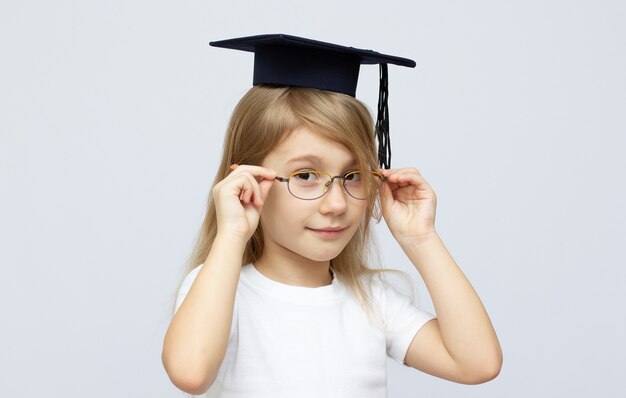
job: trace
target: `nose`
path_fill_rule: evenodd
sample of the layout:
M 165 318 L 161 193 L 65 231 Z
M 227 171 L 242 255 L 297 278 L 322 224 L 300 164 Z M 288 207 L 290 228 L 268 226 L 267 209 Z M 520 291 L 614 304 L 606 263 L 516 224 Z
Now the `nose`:
M 342 186 L 342 180 L 333 180 L 324 196 L 321 197 L 322 201 L 320 209 L 320 212 L 324 214 L 329 213 L 341 213 L 345 211 L 347 207 L 347 194 L 344 190 Z

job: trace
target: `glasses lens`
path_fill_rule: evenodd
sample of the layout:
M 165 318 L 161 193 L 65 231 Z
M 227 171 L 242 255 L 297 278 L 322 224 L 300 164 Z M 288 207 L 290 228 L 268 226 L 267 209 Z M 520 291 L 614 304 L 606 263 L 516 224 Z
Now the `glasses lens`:
M 373 172 L 369 175 L 364 175 L 358 171 L 348 173 L 344 177 L 344 187 L 349 194 L 355 198 L 360 199 L 367 199 L 372 191 L 373 190 L 377 190 L 382 184 L 383 180 L 381 174 L 377 172 Z
M 322 196 L 330 183 L 330 179 L 328 175 L 312 170 L 307 170 L 294 173 L 289 177 L 288 188 L 292 195 L 298 198 L 307 200 L 314 199 Z

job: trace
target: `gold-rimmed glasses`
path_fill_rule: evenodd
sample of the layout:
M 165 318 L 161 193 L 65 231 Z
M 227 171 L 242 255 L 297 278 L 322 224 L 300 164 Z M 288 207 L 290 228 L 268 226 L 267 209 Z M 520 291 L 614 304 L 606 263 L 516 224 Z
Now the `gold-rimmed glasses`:
M 378 190 L 384 181 L 386 181 L 386 177 L 376 171 L 370 171 L 371 176 L 365 176 L 371 178 L 364 178 L 363 174 L 359 171 L 352 171 L 348 172 L 342 176 L 333 176 L 327 172 L 311 169 L 305 169 L 293 173 L 286 177 L 275 177 L 276 181 L 287 182 L 289 191 L 294 197 L 304 200 L 311 200 L 318 199 L 327 193 L 335 179 L 341 179 L 343 190 L 352 197 L 359 200 L 367 200 L 373 189 Z

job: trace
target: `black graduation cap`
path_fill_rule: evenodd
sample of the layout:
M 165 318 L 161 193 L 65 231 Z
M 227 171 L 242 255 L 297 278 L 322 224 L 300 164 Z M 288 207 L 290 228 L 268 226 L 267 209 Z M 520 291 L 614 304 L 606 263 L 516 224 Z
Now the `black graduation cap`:
M 376 133 L 378 140 L 378 155 L 380 166 L 389 169 L 391 154 L 389 140 L 388 87 L 388 76 L 387 63 L 409 67 L 415 67 L 415 62 L 409 59 L 383 54 L 373 51 L 344 46 L 283 34 L 267 34 L 210 42 L 210 46 L 246 51 L 255 53 L 253 85 L 264 84 L 306 87 L 342 93 L 355 97 L 360 64 L 380 64 L 380 84 Z

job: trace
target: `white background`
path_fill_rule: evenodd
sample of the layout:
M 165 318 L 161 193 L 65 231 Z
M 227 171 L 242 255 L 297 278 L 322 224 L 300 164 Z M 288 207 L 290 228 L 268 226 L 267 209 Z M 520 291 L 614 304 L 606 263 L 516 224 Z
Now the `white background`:
M 208 41 L 264 33 L 285 33 L 412 58 L 419 64 L 415 69 L 390 66 L 390 108 L 392 167 L 417 167 L 438 194 L 436 229 L 484 302 L 503 346 L 504 364 L 500 376 L 486 384 L 470 386 L 445 381 L 389 362 L 389 397 L 495 397 L 618 396 L 623 394 L 625 271 L 625 218 L 626 4 L 622 1 L 406 1 L 260 1 L 256 2 L 62 1 L 3 1 L 0 7 L 0 306 L 0 395 L 8 397 L 184 397 L 167 379 L 160 357 L 171 301 L 203 217 L 209 188 L 218 164 L 225 127 L 235 103 L 251 85 L 253 56 L 247 53 L 208 47 Z M 376 229 L 385 265 L 417 274 L 382 222 Z M 378 85 L 376 66 L 363 66 L 357 96 L 375 111 Z M 434 308 L 422 284 L 420 294 L 425 310 Z

